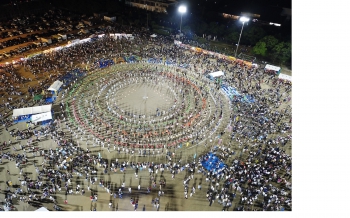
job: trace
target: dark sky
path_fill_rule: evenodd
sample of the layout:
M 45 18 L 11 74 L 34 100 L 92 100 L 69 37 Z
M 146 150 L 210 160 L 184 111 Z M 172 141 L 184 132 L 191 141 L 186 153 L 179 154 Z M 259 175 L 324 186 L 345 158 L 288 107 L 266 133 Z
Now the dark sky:
M 226 7 L 245 6 L 249 7 L 250 6 L 272 6 L 277 7 L 275 6 L 282 7 L 291 8 L 291 0 L 239 0 L 241 1 L 235 0 L 184 0 L 177 0 L 180 2 L 186 2 L 190 3 L 193 2 L 205 4 L 212 7 L 216 9 L 216 10 L 226 6 Z M 6 4 L 16 2 L 20 2 L 31 1 L 33 0 L 0 0 L 0 4 Z M 87 4 L 90 1 L 97 1 L 95 0 L 86 0 Z M 58 0 L 50 0 L 53 1 L 60 1 Z M 109 0 L 109 1 L 113 1 L 114 0 Z
M 256 14 L 261 14 L 261 20 L 272 22 L 278 22 L 284 19 L 280 15 L 283 8 L 291 8 L 291 1 L 289 0 L 228 0 L 179 0 L 179 2 L 182 2 L 190 7 L 189 10 L 194 11 L 198 8 L 204 7 L 206 11 L 239 15 L 243 12 L 246 12 Z
M 221 13 L 226 13 L 230 14 L 239 15 L 243 12 L 246 12 L 261 15 L 260 19 L 264 21 L 271 22 L 278 22 L 283 21 L 284 18 L 280 16 L 283 7 L 287 8 L 291 8 L 291 0 L 178 0 L 179 3 L 184 2 L 188 7 L 188 11 L 192 11 L 195 15 L 197 10 L 205 13 L 204 11 L 210 12 Z M 39 0 L 0 0 L 0 5 L 5 4 L 17 2 L 36 1 Z M 120 1 L 118 0 L 85 0 L 84 3 L 89 4 L 89 2 L 103 2 Z M 48 2 L 60 1 L 61 0 L 44 0 Z M 73 2 L 74 0 L 70 0 Z
M 186 0 L 179 0 L 180 2 L 197 3 L 201 4 L 205 4 L 217 10 L 223 7 L 248 7 L 246 8 L 253 7 L 282 7 L 291 8 L 291 1 L 289 0 Z

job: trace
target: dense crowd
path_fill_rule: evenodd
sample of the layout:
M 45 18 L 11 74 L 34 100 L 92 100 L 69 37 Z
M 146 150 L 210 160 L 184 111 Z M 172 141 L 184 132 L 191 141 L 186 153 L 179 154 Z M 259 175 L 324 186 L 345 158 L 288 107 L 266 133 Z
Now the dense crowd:
M 180 174 L 187 174 L 184 183 L 184 199 L 195 194 L 196 189 L 202 189 L 202 182 L 196 183 L 194 179 L 205 175 L 208 186 L 207 197 L 210 207 L 214 201 L 221 204 L 225 210 L 230 208 L 236 210 L 280 210 L 284 208 L 291 210 L 291 156 L 286 154 L 286 144 L 291 141 L 291 106 L 287 106 L 291 100 L 291 85 L 277 79 L 276 75 L 265 74 L 263 68 L 251 69 L 213 56 L 193 53 L 176 45 L 167 37 L 159 36 L 155 39 L 150 39 L 148 32 L 126 29 L 136 37 L 131 40 L 106 37 L 53 52 L 37 56 L 15 65 L 11 64 L 0 69 L 5 73 L 0 77 L 2 98 L 6 99 L 1 102 L 1 123 L 5 130 L 13 137 L 13 141 L 1 141 L 1 158 L 14 162 L 19 171 L 20 188 L 15 188 L 6 180 L 6 206 L 10 207 L 13 197 L 29 203 L 48 199 L 54 203 L 54 209 L 60 210 L 54 194 L 61 191 L 70 194 L 85 194 L 87 190 L 91 192 L 90 201 L 97 201 L 97 192 L 91 185 L 97 183 L 115 198 L 129 191 L 123 182 L 116 187 L 116 183 L 104 181 L 98 174 L 125 172 L 138 174 L 141 170 L 148 169 L 150 186 L 142 188 L 148 191 L 155 191 L 162 195 L 162 188 L 167 186 L 161 176 L 158 182 L 155 176 L 158 172 L 162 175 L 171 174 L 173 179 Z M 65 114 L 44 126 L 27 125 L 27 129 L 23 130 L 16 128 L 9 116 L 14 108 L 30 106 L 34 105 L 30 98 L 48 88 L 51 83 L 73 69 L 88 65 L 90 72 L 98 71 L 97 62 L 102 59 L 115 59 L 132 53 L 145 59 L 153 58 L 161 60 L 166 59 L 178 66 L 184 65 L 189 76 L 211 83 L 205 77 L 207 73 L 220 70 L 225 72 L 225 84 L 236 87 L 242 93 L 249 94 L 255 99 L 255 103 L 246 103 L 237 99 L 232 101 L 231 110 L 227 116 L 229 124 L 221 134 L 222 139 L 226 135 L 226 142 L 216 138 L 210 141 L 211 152 L 215 153 L 226 163 L 226 167 L 216 172 L 206 170 L 201 163 L 207 158 L 206 154 L 200 155 L 196 160 L 176 162 L 169 148 L 163 148 L 161 155 L 166 156 L 166 162 L 132 162 L 106 159 L 80 146 L 78 140 L 70 135 L 87 135 L 82 127 L 73 129 Z M 42 156 L 44 160 L 40 165 L 35 166 L 37 175 L 36 181 L 23 171 L 29 156 Z M 37 85 L 29 87 L 33 96 L 20 91 L 24 84 L 32 80 L 19 75 L 20 66 L 32 73 L 35 78 L 41 78 Z M 57 145 L 56 149 L 43 150 L 35 146 L 37 141 L 50 139 L 55 141 Z M 134 152 L 133 150 L 116 145 L 113 150 L 119 155 Z M 61 96 L 71 90 L 74 84 L 64 87 Z M 88 185 L 82 186 L 78 177 L 88 180 Z M 139 204 L 134 198 L 131 202 L 136 210 Z M 239 203 L 233 207 L 233 200 L 239 197 Z M 153 203 L 158 210 L 159 202 L 156 198 Z M 111 149 L 107 142 L 103 149 Z M 237 154 L 232 160 L 228 158 Z M 139 151 L 139 155 L 147 153 Z M 59 72 L 54 75 L 49 72 Z M 74 81 L 78 84 L 81 79 Z M 213 85 L 207 85 L 212 89 Z

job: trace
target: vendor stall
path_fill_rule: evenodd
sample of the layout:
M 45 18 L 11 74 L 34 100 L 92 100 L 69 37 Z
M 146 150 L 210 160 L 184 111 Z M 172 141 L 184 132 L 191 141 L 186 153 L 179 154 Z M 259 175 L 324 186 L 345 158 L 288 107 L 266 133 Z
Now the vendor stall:
M 284 81 L 287 82 L 291 83 L 292 81 L 292 76 L 291 76 L 284 74 L 280 73 L 278 77 L 279 79 Z
M 236 59 L 235 57 L 229 56 L 228 55 L 227 60 L 234 62 Z
M 279 75 L 280 73 L 281 68 L 280 67 L 267 64 L 264 69 L 266 71 L 264 72 L 270 73 L 271 73 L 271 72 L 276 74 Z

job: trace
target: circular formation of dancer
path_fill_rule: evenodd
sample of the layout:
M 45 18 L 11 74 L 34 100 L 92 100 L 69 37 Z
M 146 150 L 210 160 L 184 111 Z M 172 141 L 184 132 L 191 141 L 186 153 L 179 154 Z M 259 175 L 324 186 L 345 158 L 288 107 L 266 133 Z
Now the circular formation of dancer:
M 174 146 L 181 147 L 200 142 L 215 132 L 223 116 L 223 97 L 214 90 L 214 94 L 218 100 L 214 102 L 211 98 L 209 92 L 209 86 L 202 81 L 191 76 L 186 75 L 192 74 L 186 70 L 182 70 L 175 68 L 168 68 L 151 64 L 139 63 L 140 64 L 118 65 L 102 72 L 90 75 L 77 84 L 75 90 L 70 94 L 71 98 L 66 100 L 68 115 L 74 126 L 70 131 L 77 138 L 82 134 L 87 142 L 94 146 L 98 145 L 107 146 L 127 147 L 132 149 L 140 148 L 163 149 Z M 130 99 L 135 92 L 141 92 L 144 96 L 136 95 L 134 99 Z M 147 90 L 152 93 L 147 95 Z

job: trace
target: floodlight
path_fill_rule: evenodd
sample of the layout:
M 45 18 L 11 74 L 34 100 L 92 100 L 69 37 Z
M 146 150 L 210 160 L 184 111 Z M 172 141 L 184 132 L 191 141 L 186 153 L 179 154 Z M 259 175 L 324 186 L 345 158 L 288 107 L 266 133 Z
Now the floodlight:
M 178 9 L 179 12 L 182 13 L 186 13 L 187 9 L 187 7 L 185 6 L 180 6 Z
M 244 22 L 248 22 L 249 20 L 249 18 L 245 17 L 240 17 L 240 19 L 239 20 L 244 23 Z

